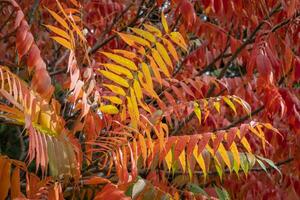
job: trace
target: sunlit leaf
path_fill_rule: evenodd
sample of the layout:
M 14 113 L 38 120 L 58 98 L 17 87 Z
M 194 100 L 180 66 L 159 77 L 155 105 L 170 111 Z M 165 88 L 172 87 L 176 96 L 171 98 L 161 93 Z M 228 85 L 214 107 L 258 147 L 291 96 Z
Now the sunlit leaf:
M 122 104 L 122 100 L 119 98 L 115 96 L 102 96 L 102 98 L 106 99 L 112 102 L 113 103 L 118 104 Z
M 165 63 L 173 69 L 173 65 L 171 60 L 166 50 L 162 44 L 158 42 L 156 42 L 156 47 L 157 51 L 158 51 L 165 62 Z
M 65 39 L 61 37 L 56 36 L 54 37 L 50 37 L 60 44 L 69 49 L 72 50 L 73 48 L 71 43 Z
M 161 19 L 163 27 L 166 33 L 170 32 L 169 31 L 169 30 L 168 26 L 167 21 L 163 12 L 161 14 Z
M 222 97 L 222 98 L 226 103 L 235 113 L 236 115 L 237 113 L 235 106 L 231 100 L 225 96 Z
M 102 85 L 108 88 L 116 94 L 118 94 L 122 96 L 124 96 L 127 94 L 125 92 L 121 87 L 113 85 L 108 84 L 104 84 Z
M 70 37 L 68 33 L 61 29 L 57 27 L 50 25 L 45 25 L 48 29 L 60 36 L 66 38 L 64 39 L 70 40 Z
M 46 8 L 51 15 L 52 15 L 54 19 L 58 22 L 65 28 L 68 30 L 70 30 L 68 25 L 66 21 L 55 12 L 47 8 Z
M 146 29 L 150 32 L 151 32 L 158 36 L 159 37 L 163 36 L 162 35 L 161 31 L 155 27 L 147 24 L 143 24 L 143 25 L 145 28 Z
M 119 64 L 128 68 L 128 69 L 136 71 L 137 69 L 137 68 L 134 62 L 128 59 L 118 55 L 106 52 L 101 52 L 101 53 L 115 62 Z
M 153 43 L 157 40 L 155 38 L 150 32 L 146 31 L 142 30 L 143 29 L 134 28 L 130 28 L 133 32 L 139 35 Z
M 128 82 L 120 76 L 119 76 L 108 71 L 103 70 L 99 70 L 100 73 L 108 79 L 111 80 L 116 83 L 124 87 L 127 87 L 128 89 L 129 86 Z
M 119 111 L 117 107 L 113 105 L 103 105 L 105 106 L 100 106 L 100 108 L 101 112 L 109 114 L 115 114 L 119 113 Z
M 106 67 L 111 71 L 119 75 L 124 75 L 129 79 L 133 79 L 133 75 L 132 74 L 128 69 L 123 67 L 119 65 L 108 63 L 102 63 L 104 64 L 100 64 Z
M 187 51 L 187 44 L 186 44 L 184 39 L 180 33 L 178 32 L 174 32 L 170 33 L 170 36 L 171 40 L 179 46 L 186 51 Z
M 156 49 L 152 49 L 152 55 L 154 59 L 155 60 L 159 67 L 165 75 L 169 78 L 170 76 L 170 74 L 167 68 L 165 63 Z

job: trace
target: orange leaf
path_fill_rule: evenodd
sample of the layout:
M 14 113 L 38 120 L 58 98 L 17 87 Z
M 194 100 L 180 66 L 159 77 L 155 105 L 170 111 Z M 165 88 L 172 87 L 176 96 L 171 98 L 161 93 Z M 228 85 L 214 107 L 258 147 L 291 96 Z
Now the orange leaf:
M 97 176 L 92 176 L 94 177 L 91 177 L 83 181 L 83 184 L 88 185 L 96 185 L 106 183 L 110 183 L 110 181 L 108 179 Z
M 60 23 L 62 26 L 68 30 L 70 30 L 68 25 L 64 19 L 57 14 L 55 14 L 57 13 L 53 11 L 47 8 L 46 8 L 50 14 L 54 17 L 56 21 Z
M 70 40 L 70 37 L 68 33 L 61 29 L 51 25 L 45 25 L 48 29 L 60 36 L 66 38 L 64 39 Z
M 1 168 L 0 175 L 0 200 L 4 200 L 7 197 L 10 186 L 10 180 L 11 162 L 9 160 L 2 157 L 2 160 L 0 157 L 0 170 Z
M 60 37 L 54 36 L 56 37 L 50 37 L 60 44 L 67 48 L 71 50 L 73 49 L 72 44 L 67 40 L 61 37 Z
M 14 199 L 21 196 L 20 183 L 20 168 L 18 167 L 16 167 L 13 172 L 12 174 L 11 183 L 11 199 Z

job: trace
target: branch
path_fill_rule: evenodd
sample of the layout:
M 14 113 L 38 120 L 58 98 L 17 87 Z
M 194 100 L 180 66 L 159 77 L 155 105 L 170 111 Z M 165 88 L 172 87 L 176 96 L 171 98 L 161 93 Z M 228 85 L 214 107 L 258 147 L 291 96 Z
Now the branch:
M 280 161 L 274 164 L 278 167 L 282 167 L 280 166 L 286 165 L 294 161 L 294 158 L 287 158 L 286 160 Z M 168 175 L 172 175 L 170 176 L 177 175 L 183 175 L 187 174 L 187 173 L 180 171 L 172 172 L 161 170 L 159 171 L 163 171 Z M 250 168 L 249 172 L 264 172 L 266 171 L 260 167 L 255 167 L 251 169 Z M 203 176 L 204 175 L 203 171 L 192 171 L 193 175 Z M 143 170 L 141 170 L 139 171 L 139 175 L 148 175 L 146 174 L 150 171 L 147 169 Z M 217 171 L 211 171 L 206 174 L 210 176 L 214 176 L 218 175 L 218 173 Z M 270 166 L 265 168 L 267 169 L 265 170 L 270 171 L 275 169 L 274 168 Z M 228 169 L 225 169 L 223 172 L 227 174 L 229 174 L 232 172 Z M 243 170 L 241 169 L 240 168 L 239 173 L 243 173 Z
M 257 33 L 263 26 L 266 20 L 272 16 L 276 13 L 280 11 L 282 7 L 280 2 L 276 7 L 272 9 L 268 16 L 264 18 L 264 20 L 259 23 L 259 24 L 250 35 L 246 41 L 233 53 L 230 59 L 226 64 L 220 73 L 218 77 L 217 75 L 217 79 L 219 79 L 223 78 L 227 70 L 232 63 L 247 45 L 251 43 L 254 40 L 255 36 Z M 178 125 L 178 127 L 171 132 L 171 135 L 175 135 L 183 128 L 185 124 L 192 120 L 195 114 L 193 112 L 184 120 Z M 208 91 L 206 97 L 210 97 L 215 89 L 216 85 L 212 85 Z
M 90 48 L 89 55 L 91 55 L 98 51 L 97 50 L 101 48 L 105 45 L 112 40 L 117 37 L 117 35 L 116 33 L 112 35 L 105 40 L 101 42 L 100 42 L 101 37 L 99 38 L 98 39 L 98 40 L 91 49 Z M 137 21 L 143 14 L 140 15 L 140 12 L 142 8 L 145 1 L 146 0 L 143 0 L 140 5 L 136 16 L 129 24 L 119 30 L 119 31 L 123 31 L 127 29 L 127 27 L 130 27 L 134 25 Z M 113 23 L 112 24 L 110 29 L 112 28 L 115 23 L 116 22 L 126 13 L 133 4 L 134 3 L 130 3 L 125 9 L 119 16 L 115 18 Z
M 251 117 L 252 116 L 257 114 L 263 110 L 266 107 L 262 106 L 256 109 L 257 110 L 252 111 L 250 115 L 248 115 L 248 114 L 231 123 L 231 124 L 225 127 L 213 130 L 213 132 L 223 130 L 227 130 L 233 127 L 234 127 L 239 124 L 245 121 Z

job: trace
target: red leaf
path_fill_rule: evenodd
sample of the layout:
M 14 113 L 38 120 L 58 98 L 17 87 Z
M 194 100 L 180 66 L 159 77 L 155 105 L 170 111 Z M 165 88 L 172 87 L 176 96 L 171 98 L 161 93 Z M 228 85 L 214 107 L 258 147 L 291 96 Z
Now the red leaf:
M 105 199 L 114 200 L 130 200 L 130 197 L 126 197 L 126 196 L 123 191 L 120 190 L 113 184 L 110 183 L 106 185 L 101 191 L 96 194 L 95 199 L 96 200 L 107 200 Z
M 256 63 L 258 71 L 262 77 L 266 80 L 269 80 L 269 78 L 271 74 L 272 69 L 270 60 L 269 59 L 266 55 L 262 54 L 259 54 L 256 58 Z

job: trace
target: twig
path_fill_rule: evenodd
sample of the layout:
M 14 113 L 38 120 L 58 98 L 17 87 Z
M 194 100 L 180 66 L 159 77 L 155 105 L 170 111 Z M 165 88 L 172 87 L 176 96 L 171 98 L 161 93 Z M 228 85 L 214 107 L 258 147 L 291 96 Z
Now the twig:
M 91 55 L 98 51 L 97 50 L 101 48 L 105 45 L 112 40 L 117 37 L 117 34 L 114 34 L 112 35 L 105 40 L 101 42 L 100 42 L 101 40 L 99 39 L 90 50 L 89 53 L 89 55 Z M 142 15 L 140 15 L 140 12 L 145 1 L 146 0 L 143 0 L 140 5 L 139 8 L 139 9 L 136 16 L 128 25 L 124 27 L 120 30 L 118 31 L 123 31 L 127 29 L 127 27 L 130 27 L 136 23 L 137 21 Z M 121 14 L 123 13 L 125 14 L 123 11 Z M 122 17 L 122 15 L 119 16 Z M 129 10 L 129 7 L 128 8 Z
M 234 127 L 239 124 L 245 121 L 250 118 L 250 117 L 259 113 L 264 109 L 264 106 L 262 106 L 258 108 L 252 112 L 251 113 L 250 115 L 248 114 L 244 116 L 233 122 L 229 125 L 228 126 L 213 130 L 213 132 L 223 130 L 227 130 L 233 127 Z
M 28 14 L 29 19 L 28 22 L 30 25 L 33 23 L 35 13 L 39 5 L 40 1 L 41 0 L 35 0 L 34 2 L 31 10 Z
M 263 18 L 265 19 L 259 23 L 259 24 L 255 29 L 250 35 L 246 41 L 233 53 L 230 59 L 224 67 L 220 73 L 217 77 L 217 79 L 222 79 L 225 74 L 227 70 L 232 63 L 247 45 L 251 43 L 253 40 L 258 31 L 262 28 L 265 22 L 265 20 L 269 18 L 273 15 L 281 10 L 281 3 L 274 8 L 272 10 L 267 17 Z M 193 112 L 184 120 L 178 125 L 178 127 L 171 132 L 171 135 L 175 135 L 183 128 L 185 124 L 192 120 L 195 114 Z M 215 85 L 212 85 L 208 91 L 206 97 L 210 97 L 215 89 Z

